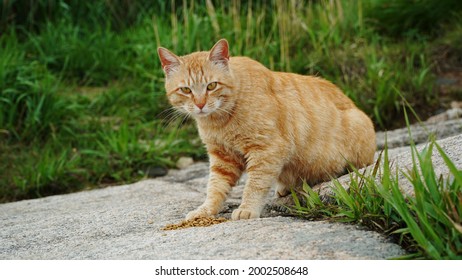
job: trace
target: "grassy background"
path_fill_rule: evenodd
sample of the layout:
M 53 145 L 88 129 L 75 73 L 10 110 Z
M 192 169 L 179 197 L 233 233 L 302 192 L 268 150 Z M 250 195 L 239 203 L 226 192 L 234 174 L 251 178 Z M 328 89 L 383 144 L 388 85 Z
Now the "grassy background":
M 252 57 L 274 70 L 323 76 L 337 84 L 373 119 L 377 129 L 390 129 L 403 125 L 401 94 L 423 118 L 445 107 L 448 100 L 461 99 L 461 92 L 440 92 L 436 79 L 447 72 L 460 71 L 462 56 L 462 31 L 461 2 L 456 0 L 426 1 L 248 1 L 135 1 L 123 0 L 101 1 L 51 0 L 23 1 L 2 1 L 0 20 L 0 202 L 4 202 L 132 181 L 145 177 L 153 167 L 172 167 L 179 156 L 188 155 L 200 160 L 206 156 L 191 121 L 176 116 L 171 112 L 164 96 L 163 76 L 155 50 L 160 44 L 180 54 L 209 49 L 220 37 L 229 39 L 232 54 Z

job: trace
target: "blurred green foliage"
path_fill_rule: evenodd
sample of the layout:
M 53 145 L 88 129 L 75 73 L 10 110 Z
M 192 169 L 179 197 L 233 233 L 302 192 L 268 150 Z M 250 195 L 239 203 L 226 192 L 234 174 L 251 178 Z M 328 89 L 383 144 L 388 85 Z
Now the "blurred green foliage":
M 423 117 L 441 108 L 435 86 L 436 67 L 442 58 L 434 52 L 443 46 L 450 55 L 449 65 L 461 63 L 462 18 L 455 16 L 439 16 L 437 20 L 429 13 L 423 15 L 416 12 L 424 6 L 441 1 L 414 1 L 405 24 L 402 18 L 405 11 L 395 4 L 387 6 L 388 1 L 223 1 L 159 1 L 99 0 L 95 1 L 57 0 L 8 0 L 1 3 L 0 25 L 0 202 L 71 191 L 100 185 L 134 181 L 146 176 L 146 170 L 153 166 L 172 167 L 179 156 L 187 155 L 204 159 L 205 153 L 192 123 L 171 111 L 164 96 L 163 76 L 155 49 L 161 44 L 180 55 L 199 50 L 208 50 L 220 37 L 229 39 L 232 54 L 252 57 L 274 70 L 321 76 L 336 83 L 373 119 L 378 129 L 394 128 L 404 123 L 401 117 L 401 96 L 405 97 Z M 457 10 L 447 0 L 444 6 L 448 15 Z M 430 22 L 435 31 L 429 32 L 421 22 Z

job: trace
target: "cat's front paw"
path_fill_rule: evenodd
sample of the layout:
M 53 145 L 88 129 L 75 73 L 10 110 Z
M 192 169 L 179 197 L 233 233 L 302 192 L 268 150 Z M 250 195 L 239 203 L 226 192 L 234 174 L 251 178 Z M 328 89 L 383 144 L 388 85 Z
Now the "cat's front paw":
M 193 220 L 197 218 L 204 217 L 209 217 L 214 215 L 210 209 L 206 207 L 202 206 L 197 209 L 190 212 L 186 215 L 186 220 Z
M 234 210 L 232 214 L 232 220 L 233 220 L 252 219 L 261 217 L 260 216 L 260 212 L 262 211 L 253 210 L 255 209 L 237 208 L 239 209 Z

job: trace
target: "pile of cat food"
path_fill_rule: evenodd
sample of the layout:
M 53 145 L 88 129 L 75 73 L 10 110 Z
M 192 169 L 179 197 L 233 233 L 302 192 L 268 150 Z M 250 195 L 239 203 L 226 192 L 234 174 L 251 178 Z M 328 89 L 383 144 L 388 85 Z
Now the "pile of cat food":
M 205 227 L 225 222 L 229 221 L 225 218 L 221 217 L 216 218 L 212 217 L 201 217 L 191 220 L 184 220 L 177 224 L 169 224 L 165 226 L 162 230 L 174 230 L 187 228 L 192 227 Z

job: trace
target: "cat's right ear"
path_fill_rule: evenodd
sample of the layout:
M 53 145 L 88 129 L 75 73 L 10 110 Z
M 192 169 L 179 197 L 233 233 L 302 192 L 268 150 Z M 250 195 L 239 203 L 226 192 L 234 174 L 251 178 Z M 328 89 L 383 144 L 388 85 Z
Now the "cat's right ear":
M 160 46 L 157 50 L 164 72 L 168 75 L 174 72 L 176 72 L 181 63 L 178 57 L 174 54 L 168 50 Z

